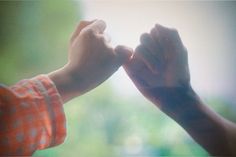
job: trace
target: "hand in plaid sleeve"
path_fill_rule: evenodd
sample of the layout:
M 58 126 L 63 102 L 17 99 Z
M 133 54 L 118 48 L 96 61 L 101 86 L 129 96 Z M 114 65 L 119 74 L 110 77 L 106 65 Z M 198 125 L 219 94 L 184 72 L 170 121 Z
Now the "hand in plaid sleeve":
M 50 147 L 61 143 L 64 139 L 66 133 L 65 126 L 65 119 L 62 106 L 62 102 L 65 102 L 90 90 L 96 87 L 113 74 L 123 63 L 129 59 L 130 55 L 129 53 L 117 53 L 113 48 L 108 45 L 103 33 L 106 27 L 105 21 L 100 20 L 93 21 L 81 21 L 71 38 L 68 63 L 64 67 L 45 76 L 39 76 L 30 80 L 25 80 L 18 83 L 10 88 L 2 86 L 0 88 L 0 155 L 31 155 L 35 150 Z
M 49 76 L 53 81 L 56 85 L 58 90 L 61 95 L 64 102 L 65 102 L 73 98 L 73 97 L 81 95 L 91 90 L 99 85 L 112 75 L 122 64 L 128 60 L 131 54 L 129 53 L 116 52 L 108 43 L 105 38 L 104 33 L 106 26 L 105 22 L 101 20 L 97 20 L 93 21 L 81 21 L 71 38 L 71 41 L 69 47 L 69 56 L 68 63 L 61 69 L 51 73 Z

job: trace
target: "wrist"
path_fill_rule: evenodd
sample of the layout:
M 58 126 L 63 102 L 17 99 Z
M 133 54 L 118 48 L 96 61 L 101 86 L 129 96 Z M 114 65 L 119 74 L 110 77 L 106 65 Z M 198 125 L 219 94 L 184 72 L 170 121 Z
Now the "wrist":
M 201 101 L 197 94 L 194 91 L 190 85 L 185 85 L 187 86 L 175 87 L 162 87 L 154 88 L 150 90 L 149 91 L 150 94 L 148 94 L 152 102 L 157 106 L 164 112 L 169 115 L 175 114 L 173 115 L 179 115 L 183 114 L 188 111 L 184 109 L 197 108 Z
M 59 93 L 60 94 L 63 101 L 64 102 L 66 102 L 71 99 L 71 94 L 75 89 L 74 90 L 73 80 L 70 74 L 69 73 L 68 67 L 67 65 L 62 68 L 52 72 L 48 74 L 48 77 L 52 80 L 56 87 Z

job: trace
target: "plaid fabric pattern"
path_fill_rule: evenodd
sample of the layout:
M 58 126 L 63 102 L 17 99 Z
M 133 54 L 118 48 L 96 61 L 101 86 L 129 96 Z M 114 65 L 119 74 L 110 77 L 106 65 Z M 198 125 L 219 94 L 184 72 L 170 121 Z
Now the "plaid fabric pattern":
M 63 104 L 59 94 L 55 86 L 51 80 L 45 75 L 41 75 L 34 78 L 26 80 L 23 80 L 13 86 L 9 87 L 3 86 L 5 85 L 0 85 L 0 155 L 32 155 L 34 151 L 38 149 L 42 149 L 54 146 L 60 144 L 64 141 L 66 134 L 65 119 L 65 115 L 63 109 Z

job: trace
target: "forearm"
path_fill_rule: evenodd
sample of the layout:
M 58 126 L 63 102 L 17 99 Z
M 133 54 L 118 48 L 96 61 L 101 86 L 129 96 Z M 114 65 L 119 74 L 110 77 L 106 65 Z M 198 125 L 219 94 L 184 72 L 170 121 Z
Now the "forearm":
M 228 144 L 227 132 L 225 126 L 224 119 L 205 105 L 198 100 L 199 101 L 192 102 L 188 102 L 187 106 L 183 109 L 184 111 L 177 113 L 177 115 L 170 114 L 174 120 L 178 122 L 193 138 L 193 139 L 209 152 L 210 154 L 215 156 L 218 155 L 232 155 L 232 153 Z
M 48 76 L 54 83 L 59 93 L 60 94 L 63 101 L 65 103 L 70 100 L 79 95 L 80 95 L 80 93 L 78 89 L 78 83 L 80 82 L 73 83 L 75 82 L 72 77 L 71 78 L 70 71 L 66 68 L 68 67 L 64 67 L 60 69 L 55 71 L 48 74 Z
M 195 140 L 197 142 L 204 148 L 212 155 L 233 155 L 233 146 L 235 146 L 235 138 L 229 138 L 233 136 L 232 133 L 236 131 L 236 129 L 232 123 L 229 123 L 219 115 L 213 111 L 208 107 L 202 103 L 200 99 L 191 88 L 163 88 L 162 90 L 154 91 L 152 92 L 162 96 L 158 98 L 161 103 L 160 109 L 172 118 L 184 128 Z M 235 137 L 235 132 L 234 136 Z
M 224 122 L 226 123 L 225 127 L 226 126 L 227 133 L 227 137 L 230 149 L 234 157 L 235 155 L 236 157 L 236 148 L 235 150 L 236 146 L 236 124 L 229 121 Z

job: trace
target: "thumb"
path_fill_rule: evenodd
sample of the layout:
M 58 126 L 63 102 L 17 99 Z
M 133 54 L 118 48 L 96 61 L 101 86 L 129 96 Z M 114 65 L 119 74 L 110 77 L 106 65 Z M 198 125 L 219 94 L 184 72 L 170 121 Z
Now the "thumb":
M 77 27 L 73 34 L 72 33 L 71 41 L 72 43 L 75 39 L 80 33 L 82 29 L 94 22 L 94 20 L 92 21 L 80 21 L 80 22 Z
M 87 29 L 91 29 L 92 30 L 96 33 L 101 34 L 99 33 L 103 33 L 106 28 L 106 23 L 102 20 L 97 20 L 95 21 L 91 24 L 88 26 L 87 25 Z
M 132 48 L 131 48 L 124 46 L 118 45 L 120 46 L 118 46 L 114 49 L 117 60 L 117 61 L 119 65 L 120 66 L 124 64 L 130 60 L 133 53 L 133 52 Z

